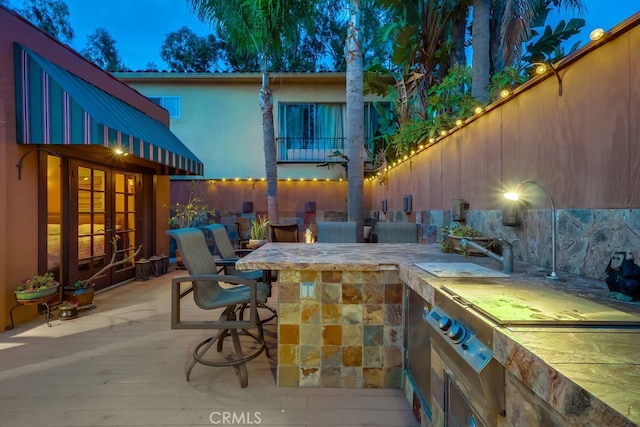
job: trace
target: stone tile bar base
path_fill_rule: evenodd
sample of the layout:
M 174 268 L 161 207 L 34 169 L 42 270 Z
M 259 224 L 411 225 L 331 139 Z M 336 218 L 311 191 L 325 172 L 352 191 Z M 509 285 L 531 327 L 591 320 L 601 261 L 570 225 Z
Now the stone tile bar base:
M 279 272 L 279 298 L 278 359 L 277 382 L 278 386 L 358 388 L 401 388 L 403 363 L 402 349 L 403 339 L 403 286 L 398 277 L 397 269 L 376 271 L 345 271 L 283 270 Z

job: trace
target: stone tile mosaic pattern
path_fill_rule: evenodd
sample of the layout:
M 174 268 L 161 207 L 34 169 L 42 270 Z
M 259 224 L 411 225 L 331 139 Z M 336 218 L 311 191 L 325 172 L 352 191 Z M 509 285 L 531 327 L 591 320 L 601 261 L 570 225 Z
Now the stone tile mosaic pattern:
M 278 381 L 278 386 L 381 388 L 399 388 L 401 384 L 402 369 L 403 315 L 403 286 L 396 271 L 337 271 L 285 270 L 279 272 Z M 302 297 L 300 291 L 302 281 L 316 283 L 315 295 Z

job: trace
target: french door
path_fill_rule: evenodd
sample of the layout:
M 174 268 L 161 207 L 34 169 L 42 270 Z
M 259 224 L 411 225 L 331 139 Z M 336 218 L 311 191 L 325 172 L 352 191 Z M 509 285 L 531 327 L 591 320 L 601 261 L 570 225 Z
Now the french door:
M 72 175 L 70 197 L 71 213 L 70 217 L 69 272 L 70 283 L 80 280 L 86 280 L 96 274 L 101 273 L 93 281 L 99 289 L 127 280 L 135 276 L 135 260 L 132 256 L 139 244 L 140 238 L 136 225 L 141 183 L 141 177 L 135 173 L 119 171 L 78 161 L 72 161 L 71 168 Z M 112 262 L 117 264 L 110 268 L 104 270 Z

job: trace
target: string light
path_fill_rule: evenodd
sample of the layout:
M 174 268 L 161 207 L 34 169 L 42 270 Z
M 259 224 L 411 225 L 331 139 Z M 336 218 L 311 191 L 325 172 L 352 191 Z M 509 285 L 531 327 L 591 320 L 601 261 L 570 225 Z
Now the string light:
M 604 36 L 605 33 L 603 29 L 601 28 L 597 28 L 593 30 L 592 30 L 589 36 L 591 41 L 596 41 L 600 39 Z

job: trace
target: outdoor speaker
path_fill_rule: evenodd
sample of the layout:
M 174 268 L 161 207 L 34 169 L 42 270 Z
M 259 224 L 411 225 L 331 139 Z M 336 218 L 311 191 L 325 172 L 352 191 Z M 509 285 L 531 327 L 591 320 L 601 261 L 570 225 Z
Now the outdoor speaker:
M 403 198 L 403 211 L 406 213 L 410 213 L 412 210 L 412 196 L 410 195 L 405 195 Z
M 242 203 L 242 213 L 248 213 L 253 212 L 253 202 L 251 201 L 246 201 Z
M 466 221 L 466 211 L 470 205 L 463 199 L 453 199 L 452 204 L 452 220 L 457 221 Z

